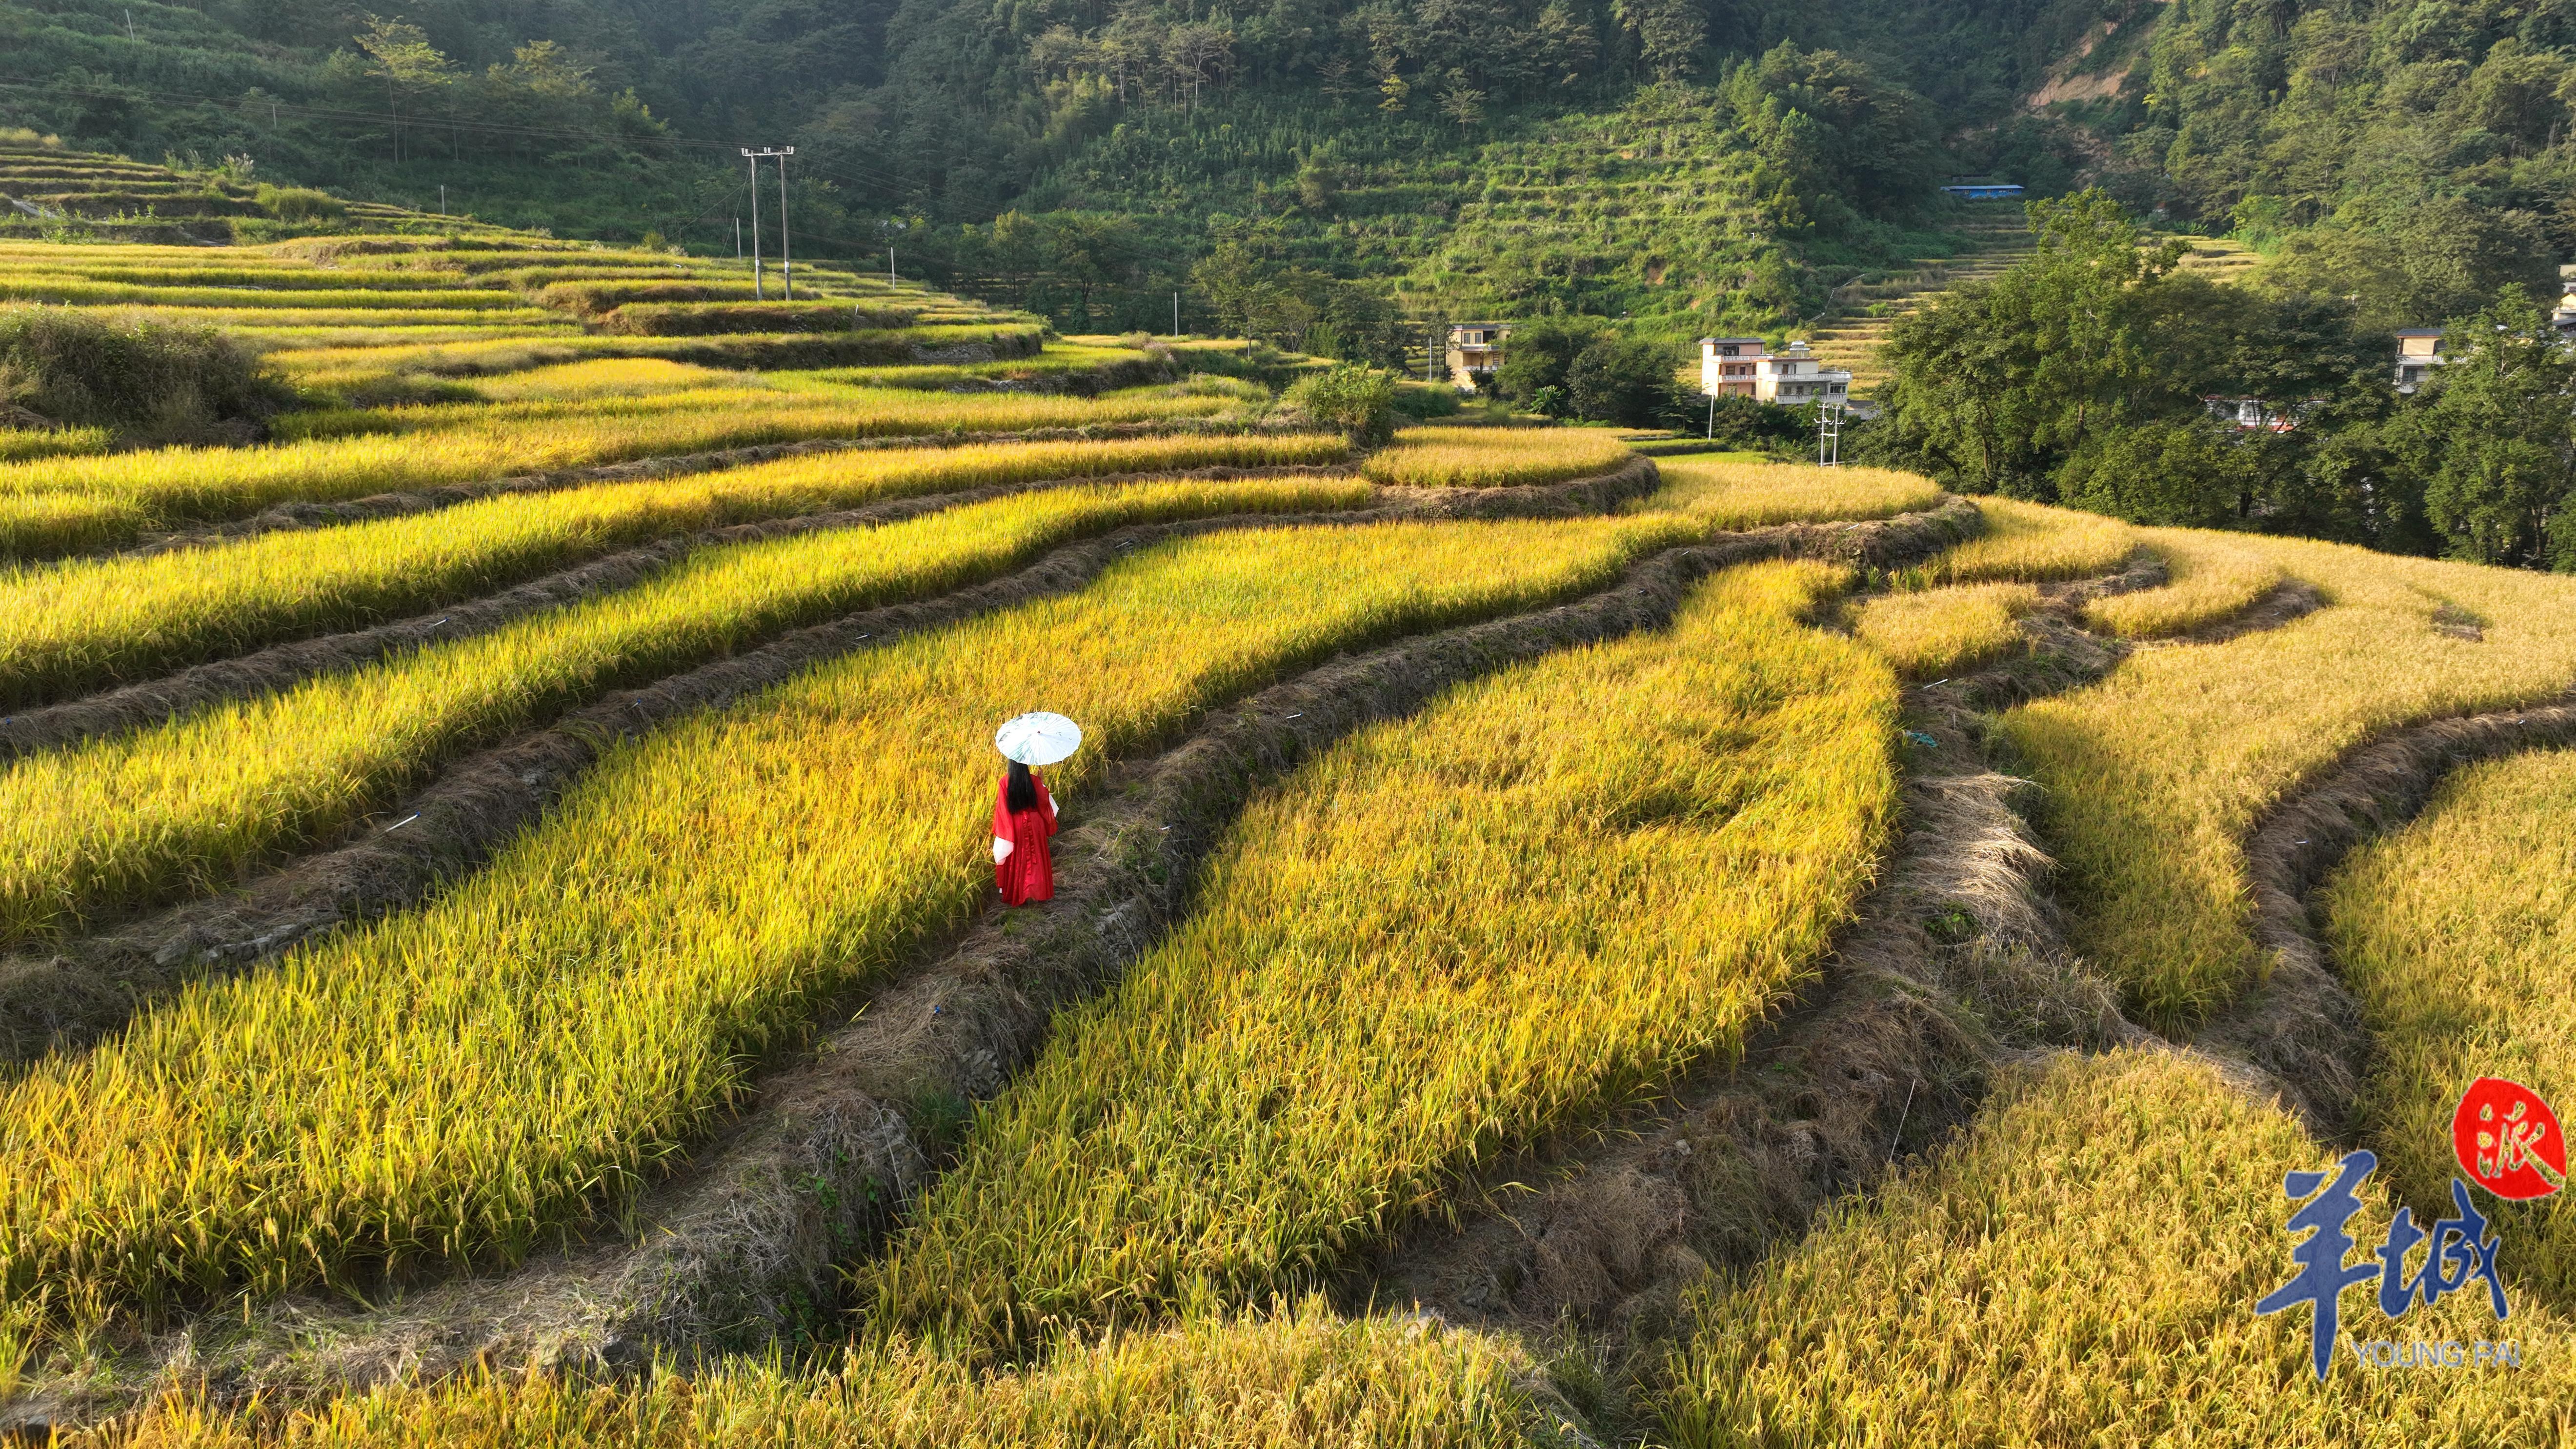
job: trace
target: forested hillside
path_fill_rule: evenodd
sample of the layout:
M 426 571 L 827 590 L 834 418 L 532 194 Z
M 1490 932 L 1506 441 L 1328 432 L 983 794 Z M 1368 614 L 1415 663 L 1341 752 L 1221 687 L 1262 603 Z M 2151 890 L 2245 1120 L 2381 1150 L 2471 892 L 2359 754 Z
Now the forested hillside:
M 2049 194 L 2094 181 L 2161 225 L 2248 239 L 2267 254 L 2256 280 L 2276 291 L 2354 297 L 2373 327 L 2473 312 L 2506 280 L 2544 288 L 2576 246 L 2575 0 L 2435 0 L 2411 7 L 2226 0 L 1845 0 L 1717 6 L 1705 0 L 1273 0 L 1238 6 L 1195 0 L 863 0 L 824 7 L 799 0 L 415 1 L 383 16 L 305 0 L 0 0 L 0 121 L 154 161 L 166 155 L 428 210 L 444 205 L 494 221 L 728 253 L 747 203 L 738 145 L 796 145 L 794 225 L 812 255 L 899 265 L 1080 327 L 1168 327 L 1177 290 L 1185 320 L 1368 356 L 1389 352 L 1404 317 L 1568 310 L 1629 317 L 1661 337 L 1819 320 L 1840 283 L 1957 248 L 1956 217 L 1930 190 L 1949 174 L 1992 174 Z
M 2111 8 L 2082 42 L 2090 51 L 2053 75 L 2051 112 L 2112 192 L 2137 211 L 2210 233 L 2236 232 L 2269 253 L 2261 279 L 2278 290 L 2356 296 L 2374 326 L 2426 325 L 2479 309 L 2505 281 L 2553 285 L 2556 263 L 2576 258 L 2576 59 L 2576 5 L 2564 0 L 2434 0 L 2408 5 L 2181 0 L 2168 6 L 2141 1 Z

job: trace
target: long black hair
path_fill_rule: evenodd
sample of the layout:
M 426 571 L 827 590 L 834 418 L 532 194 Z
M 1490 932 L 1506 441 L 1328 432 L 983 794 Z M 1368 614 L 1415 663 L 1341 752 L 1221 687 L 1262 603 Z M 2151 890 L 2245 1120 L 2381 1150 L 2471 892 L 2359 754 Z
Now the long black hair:
M 1013 813 L 1037 810 L 1039 806 L 1037 787 L 1029 766 L 1013 760 L 1009 767 L 1005 796 L 1006 808 Z

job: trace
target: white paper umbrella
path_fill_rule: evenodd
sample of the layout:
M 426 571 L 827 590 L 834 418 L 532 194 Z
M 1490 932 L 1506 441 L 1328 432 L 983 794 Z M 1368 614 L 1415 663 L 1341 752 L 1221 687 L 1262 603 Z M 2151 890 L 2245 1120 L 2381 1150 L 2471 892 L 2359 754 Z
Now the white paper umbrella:
M 1051 765 L 1067 758 L 1079 748 L 1082 738 L 1080 727 L 1067 717 L 1052 712 L 1035 712 L 1014 718 L 1001 726 L 995 736 L 996 747 L 1006 758 L 1030 766 Z

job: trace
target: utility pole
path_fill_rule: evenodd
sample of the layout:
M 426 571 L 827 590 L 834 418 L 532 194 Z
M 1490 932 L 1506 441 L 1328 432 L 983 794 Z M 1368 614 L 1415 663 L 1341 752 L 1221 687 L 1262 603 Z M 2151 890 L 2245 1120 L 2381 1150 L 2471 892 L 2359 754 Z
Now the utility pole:
M 447 213 L 446 188 L 443 183 L 439 186 L 440 202 L 440 216 L 445 217 Z
M 1820 404 L 1819 432 L 1819 466 L 1839 467 L 1839 435 L 1841 408 L 1829 402 Z
M 1427 325 L 1426 336 L 1426 359 L 1425 382 L 1430 383 L 1435 381 L 1434 368 L 1438 350 L 1438 336 L 1440 323 L 1434 322 Z
M 736 233 L 737 249 L 737 260 L 744 260 L 741 219 L 738 214 L 734 219 L 734 228 Z
M 758 161 L 765 158 L 776 158 L 779 163 L 782 248 L 782 281 L 784 297 L 792 301 L 792 263 L 788 230 L 785 158 L 794 154 L 794 147 L 761 149 L 737 148 L 749 160 L 753 219 L 753 255 L 756 297 L 765 300 L 762 285 L 758 222 Z
M 788 147 L 779 152 L 778 171 L 780 186 L 782 249 L 782 284 L 785 298 L 792 301 L 792 249 L 788 222 L 786 157 L 794 155 L 794 147 Z
M 1714 407 L 1718 395 L 1712 392 L 1709 397 L 1706 440 L 1713 442 Z
M 888 279 L 889 290 L 892 291 L 896 285 L 896 268 L 895 245 L 889 242 Z
M 754 274 L 756 300 L 765 300 L 758 218 L 757 170 L 758 158 L 749 148 L 739 148 L 742 155 L 749 159 L 750 168 L 752 231 L 752 267 Z
M 1180 295 L 1177 290 L 1172 294 L 1173 310 L 1173 317 L 1172 334 L 1176 340 L 1181 336 L 1180 318 Z

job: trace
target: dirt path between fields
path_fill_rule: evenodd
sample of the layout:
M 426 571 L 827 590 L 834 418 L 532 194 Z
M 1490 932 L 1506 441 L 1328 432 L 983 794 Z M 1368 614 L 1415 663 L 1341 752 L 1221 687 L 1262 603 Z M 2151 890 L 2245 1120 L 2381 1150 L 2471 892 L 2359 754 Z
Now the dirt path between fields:
M 1450 685 L 1550 651 L 1663 623 L 1700 576 L 1729 564 L 1786 556 L 1822 557 L 1883 568 L 1921 558 L 1973 532 L 1975 510 L 1957 502 L 1934 513 L 1878 523 L 1773 528 L 1664 552 L 1631 567 L 1618 585 L 1572 604 L 1433 634 L 1334 661 L 1211 715 L 1186 744 L 1125 769 L 1072 818 L 1058 848 L 1058 900 L 1041 910 L 989 915 L 947 953 L 875 991 L 858 1017 L 764 1082 L 757 1105 L 631 1212 L 632 1235 L 538 1260 L 497 1278 L 439 1282 L 372 1311 L 306 1297 L 267 1306 L 248 1326 L 227 1312 L 152 1344 L 118 1393 L 31 1403 L 27 1412 L 89 1419 L 150 1386 L 162 1370 L 211 1376 L 220 1392 L 370 1382 L 392 1375 L 442 1373 L 467 1363 L 634 1366 L 652 1352 L 759 1343 L 794 1329 L 835 1291 L 835 1266 L 875 1243 L 930 1174 L 940 1136 L 969 1102 L 992 1095 L 1040 1047 L 1052 1009 L 1102 987 L 1184 910 L 1197 867 L 1252 791 L 1353 730 L 1410 712 Z M 1423 501 L 1443 513 L 1574 501 L 1575 489 L 1486 500 L 1446 490 Z M 1638 486 L 1593 482 L 1593 503 Z
M 2069 952 L 2046 883 L 2053 866 L 2019 811 L 2030 784 L 1988 765 L 1987 713 L 2104 676 L 2129 647 L 2076 627 L 2084 601 L 2164 582 L 2163 569 L 2144 557 L 2121 574 L 2046 588 L 2044 609 L 2021 621 L 2029 651 L 1974 673 L 1904 690 L 1903 824 L 1891 858 L 1814 981 L 1735 1063 L 1713 1062 L 1654 1108 L 1502 1165 L 1465 1194 L 1480 1209 L 1462 1231 L 1420 1227 L 1344 1290 L 1345 1306 L 1412 1307 L 1449 1322 L 1518 1333 L 1540 1357 L 1567 1322 L 1613 1343 L 1646 1343 L 1679 1331 L 1680 1293 L 1715 1267 L 1740 1269 L 1800 1235 L 1826 1203 L 1868 1187 L 1909 1156 L 1937 1145 L 1972 1116 L 1997 1065 L 2038 1050 L 2103 1047 L 2149 1039 L 2120 1014 L 2116 993 Z
M 2318 931 L 2312 898 L 2356 846 L 2413 821 L 2449 772 L 2470 764 L 2531 750 L 2576 743 L 2576 695 L 2521 708 L 2427 722 L 2379 736 L 2267 810 L 2246 841 L 2253 938 L 2274 957 L 2273 971 L 2214 1018 L 2195 1040 L 2200 1049 L 2250 1060 L 2280 1081 L 2292 1106 L 2323 1141 L 2347 1142 L 2355 1129 L 2354 1103 L 2373 1048 L 2370 1034 Z

